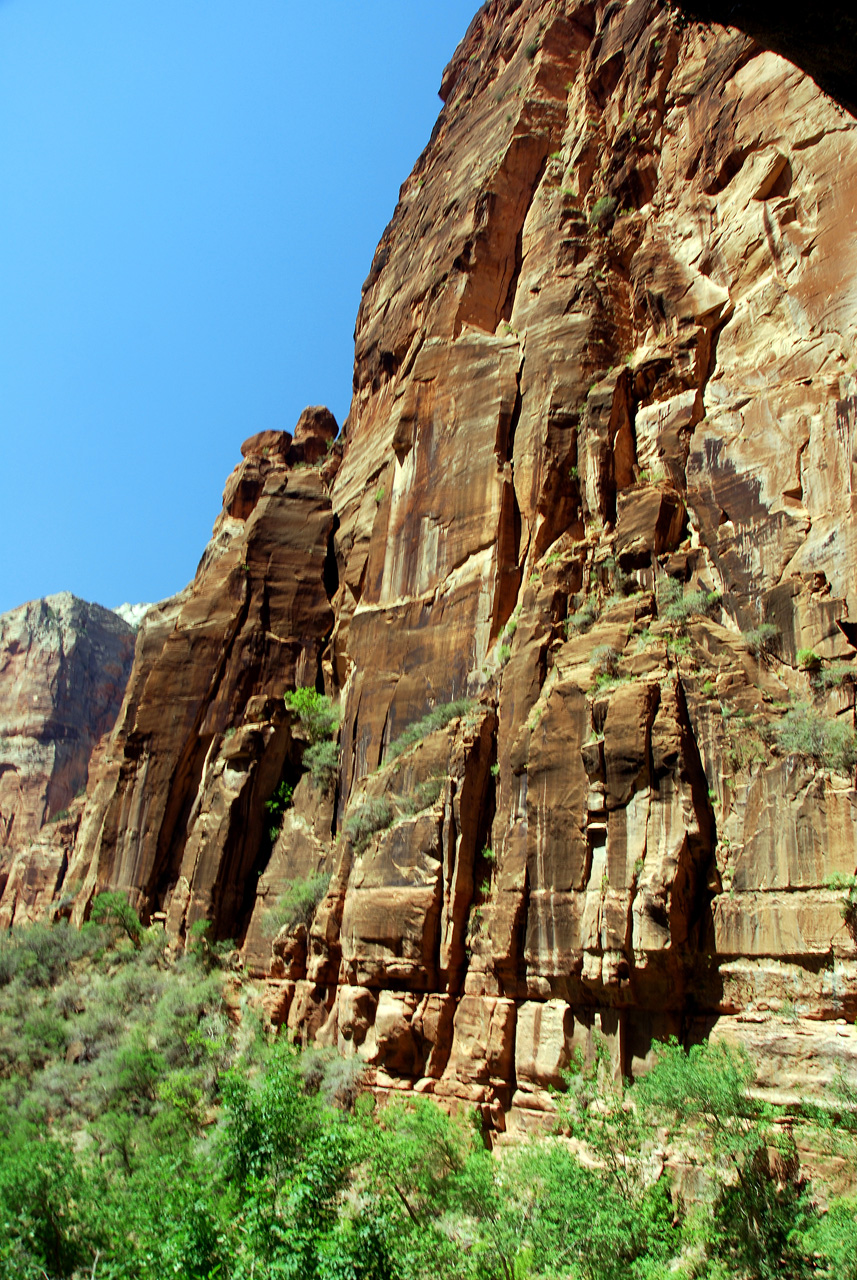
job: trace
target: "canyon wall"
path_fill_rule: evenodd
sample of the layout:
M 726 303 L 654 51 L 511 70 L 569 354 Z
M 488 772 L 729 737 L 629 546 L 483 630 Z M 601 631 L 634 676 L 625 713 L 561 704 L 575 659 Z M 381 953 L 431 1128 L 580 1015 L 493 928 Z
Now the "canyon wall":
M 844 886 L 857 870 L 853 740 L 857 589 L 853 486 L 857 416 L 857 132 L 854 119 L 795 67 L 736 31 L 685 22 L 659 1 L 490 0 L 477 15 L 442 78 L 443 109 L 375 255 L 357 316 L 353 406 L 341 437 L 325 411 L 308 409 L 293 434 L 267 432 L 248 441 L 194 582 L 145 621 L 122 713 L 93 773 L 69 874 L 79 920 L 98 889 L 119 888 L 179 937 L 201 918 L 242 947 L 246 965 L 267 977 L 269 1013 L 296 1034 L 362 1057 L 378 1090 L 408 1090 L 473 1101 L 496 1130 L 537 1124 L 572 1052 L 604 1034 L 621 1069 L 641 1069 L 656 1037 L 721 1035 L 762 1047 L 768 1086 L 782 1096 L 808 1080 L 821 1089 L 839 1064 L 857 1070 L 857 955 Z M 336 777 L 306 768 L 314 735 L 284 695 L 312 685 L 341 709 Z M 320 884 L 318 910 L 277 925 L 277 903 Z
M 133 660 L 135 633 L 117 614 L 65 592 L 35 601 L 0 616 L 0 927 L 40 914 L 55 897 L 62 884 L 80 816 L 92 752 L 116 720 Z

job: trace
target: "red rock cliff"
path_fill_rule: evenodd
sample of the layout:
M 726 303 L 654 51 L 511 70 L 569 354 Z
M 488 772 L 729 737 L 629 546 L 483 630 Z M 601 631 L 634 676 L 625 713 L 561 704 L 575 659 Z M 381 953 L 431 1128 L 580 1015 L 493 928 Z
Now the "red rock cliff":
M 853 938 L 831 875 L 854 875 L 857 802 L 852 773 L 857 560 L 852 492 L 857 394 L 857 134 L 854 120 L 789 63 L 736 32 L 680 22 L 658 1 L 491 0 L 477 15 L 442 79 L 443 111 L 378 248 L 358 312 L 353 400 L 340 461 L 313 411 L 294 440 L 259 437 L 228 484 L 223 512 L 193 585 L 146 624 L 125 706 L 89 800 L 71 873 L 86 883 L 77 912 L 97 887 L 122 887 L 179 933 L 201 915 L 243 943 L 248 963 L 270 973 L 273 1012 L 294 1030 L 364 1057 L 381 1088 L 405 1088 L 478 1101 L 495 1125 L 530 1122 L 574 1049 L 600 1029 L 627 1070 L 644 1063 L 655 1035 L 761 1037 L 778 1089 L 853 1057 L 857 968 Z M 314 683 L 342 705 L 338 783 L 322 796 L 302 764 L 305 738 L 282 702 L 287 690 Z M 270 905 L 289 885 L 327 870 L 331 884 L 313 920 L 265 938 Z M 390 748 L 408 726 L 455 699 L 458 713 L 400 754 Z M 263 808 L 282 780 L 296 789 L 272 849 Z M 777 732 L 787 714 L 824 727 L 814 747 Z
M 76 798 L 85 790 L 91 753 L 101 736 L 113 728 L 132 664 L 135 633 L 117 614 L 63 592 L 25 605 L 0 617 L 0 925 L 43 911 L 61 884 L 80 812 Z

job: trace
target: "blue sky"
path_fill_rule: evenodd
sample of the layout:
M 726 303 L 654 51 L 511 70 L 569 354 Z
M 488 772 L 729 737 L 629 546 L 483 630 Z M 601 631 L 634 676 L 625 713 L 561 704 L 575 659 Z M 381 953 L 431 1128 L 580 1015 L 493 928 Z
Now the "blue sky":
M 0 611 L 59 589 L 105 604 L 159 600 L 191 579 L 218 512 L 222 487 L 246 436 L 265 428 L 291 428 L 306 403 L 326 403 L 342 423 L 350 398 L 355 313 L 376 244 L 394 209 L 398 190 L 427 140 L 441 105 L 437 96 L 442 70 L 478 6 L 478 0 L 242 0 L 0 0 L 0 441 L 6 482 L 0 504 Z

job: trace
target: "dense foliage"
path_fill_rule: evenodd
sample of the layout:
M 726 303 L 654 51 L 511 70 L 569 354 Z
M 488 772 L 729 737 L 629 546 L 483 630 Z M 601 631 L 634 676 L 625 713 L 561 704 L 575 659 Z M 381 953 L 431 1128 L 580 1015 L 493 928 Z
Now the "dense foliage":
M 97 1280 L 251 1280 L 636 1280 L 818 1277 L 857 1280 L 857 1206 L 835 1199 L 822 1214 L 801 1174 L 789 1123 L 751 1095 L 751 1064 L 723 1047 L 662 1045 L 655 1070 L 634 1086 L 616 1081 L 603 1048 L 589 1064 L 577 1063 L 559 1103 L 559 1134 L 490 1153 L 472 1116 L 448 1117 L 428 1099 L 380 1106 L 360 1090 L 354 1065 L 316 1051 L 299 1054 L 282 1040 L 270 1041 L 252 1007 L 252 995 L 196 928 L 183 955 L 170 957 L 158 930 L 144 930 L 120 903 L 108 897 L 80 933 L 60 923 L 14 931 L 0 943 L 0 1276 L 34 1280 L 93 1277 Z M 665 1142 L 677 1143 L 703 1191 L 696 1204 L 685 1206 L 664 1169 Z M 846 1141 L 854 1099 L 844 1091 L 836 1126 L 815 1115 L 816 1137 Z

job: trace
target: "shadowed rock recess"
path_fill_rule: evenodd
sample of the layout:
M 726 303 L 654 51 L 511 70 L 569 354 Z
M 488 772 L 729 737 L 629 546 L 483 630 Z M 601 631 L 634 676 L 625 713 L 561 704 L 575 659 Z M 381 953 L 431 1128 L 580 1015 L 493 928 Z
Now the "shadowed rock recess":
M 857 126 L 802 71 L 737 31 L 688 22 L 657 1 L 491 0 L 477 15 L 442 78 L 443 111 L 378 247 L 358 311 L 352 409 L 341 437 L 327 411 L 307 410 L 291 437 L 270 431 L 248 441 L 193 584 L 147 616 L 119 722 L 96 765 L 68 874 L 79 920 L 98 889 L 119 889 L 178 936 L 203 917 L 242 946 L 247 966 L 268 978 L 268 1011 L 297 1036 L 362 1056 L 376 1086 L 475 1102 L 490 1127 L 517 1133 L 539 1122 L 572 1052 L 603 1033 L 621 1070 L 643 1069 L 654 1038 L 720 1036 L 752 1045 L 778 1098 L 857 1065 L 857 952 L 842 885 L 857 871 L 853 734 L 857 631 L 857 345 Z M 312 734 L 283 695 L 311 685 L 342 708 L 335 779 L 307 766 Z M 315 912 L 282 909 L 310 886 L 322 897 Z

